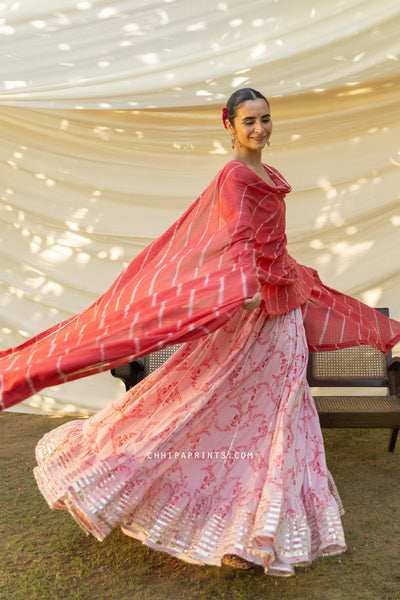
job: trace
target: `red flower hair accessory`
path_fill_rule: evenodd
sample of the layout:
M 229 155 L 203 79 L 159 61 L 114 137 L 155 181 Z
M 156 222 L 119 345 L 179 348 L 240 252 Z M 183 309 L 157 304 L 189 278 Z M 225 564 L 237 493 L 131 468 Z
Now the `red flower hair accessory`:
M 222 117 L 223 123 L 225 128 L 228 128 L 226 127 L 227 113 L 227 109 L 226 107 L 222 109 Z

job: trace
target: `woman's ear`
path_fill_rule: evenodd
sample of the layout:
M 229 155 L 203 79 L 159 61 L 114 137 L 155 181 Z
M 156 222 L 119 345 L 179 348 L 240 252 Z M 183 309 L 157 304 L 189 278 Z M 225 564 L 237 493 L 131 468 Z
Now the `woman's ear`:
M 227 118 L 226 123 L 226 129 L 227 129 L 229 133 L 233 135 L 235 132 L 235 131 L 230 121 Z

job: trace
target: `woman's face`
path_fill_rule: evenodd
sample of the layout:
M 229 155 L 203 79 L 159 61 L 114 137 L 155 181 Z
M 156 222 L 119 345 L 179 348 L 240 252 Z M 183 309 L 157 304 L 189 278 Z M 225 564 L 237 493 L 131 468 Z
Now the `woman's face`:
M 239 105 L 237 113 L 234 119 L 233 126 L 228 121 L 228 130 L 233 133 L 236 139 L 236 149 L 240 151 L 259 151 L 264 148 L 272 133 L 272 122 L 268 103 L 264 99 L 258 98 L 254 100 L 248 100 Z

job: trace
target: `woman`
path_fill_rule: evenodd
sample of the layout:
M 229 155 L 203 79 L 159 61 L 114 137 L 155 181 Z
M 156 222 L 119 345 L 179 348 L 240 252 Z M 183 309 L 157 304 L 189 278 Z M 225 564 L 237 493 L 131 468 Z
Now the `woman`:
M 271 575 L 292 575 L 296 565 L 308 564 L 316 558 L 345 551 L 340 501 L 326 466 L 319 421 L 306 381 L 307 349 L 323 350 L 363 343 L 388 351 L 400 338 L 400 324 L 323 285 L 314 270 L 297 264 L 286 252 L 284 196 L 291 188 L 277 171 L 261 162 L 261 154 L 273 131 L 269 103 L 261 93 L 247 87 L 232 94 L 223 120 L 232 137 L 234 156 L 185 214 L 129 266 L 106 294 L 88 310 L 17 348 L 4 353 L 3 402 L 12 403 L 48 384 L 78 377 L 141 355 L 167 343 L 187 342 L 158 370 L 92 418 L 67 423 L 46 435 L 38 444 L 35 477 L 50 507 L 67 508 L 85 530 L 101 540 L 115 527 L 153 547 L 192 563 L 219 565 L 225 563 L 243 569 L 258 563 Z

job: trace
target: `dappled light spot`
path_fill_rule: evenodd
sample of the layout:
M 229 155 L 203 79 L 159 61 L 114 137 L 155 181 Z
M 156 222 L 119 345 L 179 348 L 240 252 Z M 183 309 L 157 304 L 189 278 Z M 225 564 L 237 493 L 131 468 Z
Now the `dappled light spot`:
M 330 200 L 337 197 L 337 191 L 335 188 L 326 177 L 322 176 L 321 175 L 318 179 L 318 187 L 319 187 L 326 193 L 326 197 L 329 201 Z
M 172 144 L 172 146 L 173 148 L 179 150 L 193 150 L 194 147 L 193 144 L 184 143 L 180 142 L 176 142 Z
M 61 296 L 63 292 L 63 287 L 59 284 L 53 281 L 47 281 L 40 289 L 40 293 L 47 295 Z
M 261 44 L 258 44 L 252 49 L 251 54 L 251 58 L 256 59 L 254 58 L 258 58 L 262 56 L 266 53 L 266 45 L 263 43 L 259 43 Z
M 340 256 L 341 260 L 336 263 L 335 273 L 340 274 L 342 273 L 353 264 L 355 260 L 367 254 L 372 248 L 374 244 L 374 240 L 356 243 L 350 243 L 346 240 L 342 240 L 331 244 L 330 249 L 333 255 Z
M 160 59 L 157 53 L 153 52 L 143 55 L 139 55 L 140 60 L 144 63 L 148 65 L 156 65 L 160 63 Z
M 33 289 L 40 289 L 41 285 L 42 287 L 46 281 L 46 277 L 42 274 L 43 275 L 32 276 L 28 276 L 26 279 L 27 286 Z
M 136 35 L 144 35 L 144 33 L 141 29 L 139 24 L 135 22 L 125 24 L 122 29 L 124 32 L 129 34 Z
M 21 80 L 4 80 L 2 81 L 4 88 L 8 91 L 10 91 L 22 88 L 26 88 L 28 85 L 27 81 Z
M 97 16 L 100 19 L 106 19 L 114 17 L 117 15 L 117 9 L 113 7 L 109 6 L 100 10 Z
M 98 137 L 104 140 L 108 140 L 110 136 L 110 129 L 109 127 L 97 125 L 93 130 L 94 134 Z
M 58 244 L 54 244 L 51 248 L 47 248 L 40 253 L 41 259 L 54 264 L 58 264 L 62 263 L 66 261 L 71 257 L 73 253 L 71 248 Z
M 345 229 L 347 235 L 354 235 L 358 232 L 358 228 L 355 226 L 350 226 Z
M 15 33 L 15 29 L 11 26 L 6 24 L 0 24 L 0 35 L 2 35 L 9 36 L 14 34 Z
M 88 207 L 81 207 L 74 212 L 73 215 L 74 218 L 81 219 L 85 218 L 88 213 L 89 210 Z
M 90 238 L 80 235 L 71 231 L 65 231 L 60 241 L 67 246 L 78 248 L 81 246 L 85 246 L 91 243 Z M 77 225 L 70 222 L 65 222 L 68 227 L 71 223 L 73 226 Z
M 380 305 L 380 301 L 382 294 L 383 291 L 381 287 L 376 287 L 362 292 L 361 296 L 363 301 L 370 306 L 371 306 L 375 307 Z
M 109 258 L 111 261 L 115 261 L 119 260 L 123 258 L 125 253 L 123 248 L 119 246 L 116 246 L 109 249 Z
M 42 238 L 41 238 L 38 236 L 33 236 L 31 240 L 30 241 L 30 250 L 32 254 L 37 254 L 40 250 L 42 246 Z
M 76 222 L 70 221 L 66 221 L 65 223 L 68 228 L 72 231 L 79 231 L 79 226 Z
M 207 29 L 207 23 L 204 21 L 201 22 L 190 24 L 186 27 L 186 31 L 192 32 L 193 31 L 203 31 Z
M 88 264 L 90 260 L 90 255 L 86 253 L 82 252 L 79 252 L 76 257 L 76 261 L 81 264 Z
M 310 247 L 316 250 L 320 250 L 324 248 L 325 245 L 324 244 L 320 239 L 315 239 L 310 242 Z
M 21 329 L 18 329 L 17 332 L 21 337 L 28 338 L 30 337 L 30 333 L 25 330 Z
M 241 76 L 243 77 L 236 77 L 232 80 L 231 85 L 232 88 L 236 88 L 249 84 L 250 80 L 250 78 L 249 77 L 245 77 Z
M 360 88 L 354 89 L 347 91 L 340 92 L 336 95 L 339 97 L 353 96 L 358 95 L 365 94 L 373 92 L 373 89 L 369 87 L 365 88 Z
M 35 173 L 34 176 L 37 179 L 44 182 L 47 187 L 51 187 L 55 185 L 56 182 L 45 174 L 43 173 Z
M 76 4 L 78 10 L 89 10 L 93 7 L 93 3 L 88 1 L 80 1 L 82 2 L 78 2 L 77 5 Z
M 47 24 L 46 21 L 40 20 L 33 20 L 35 21 L 31 21 L 31 25 L 35 28 L 40 30 L 46 28 Z
M 209 154 L 213 154 L 224 155 L 228 154 L 228 150 L 223 146 L 219 140 L 213 140 L 212 145 L 212 150 L 209 151 Z

